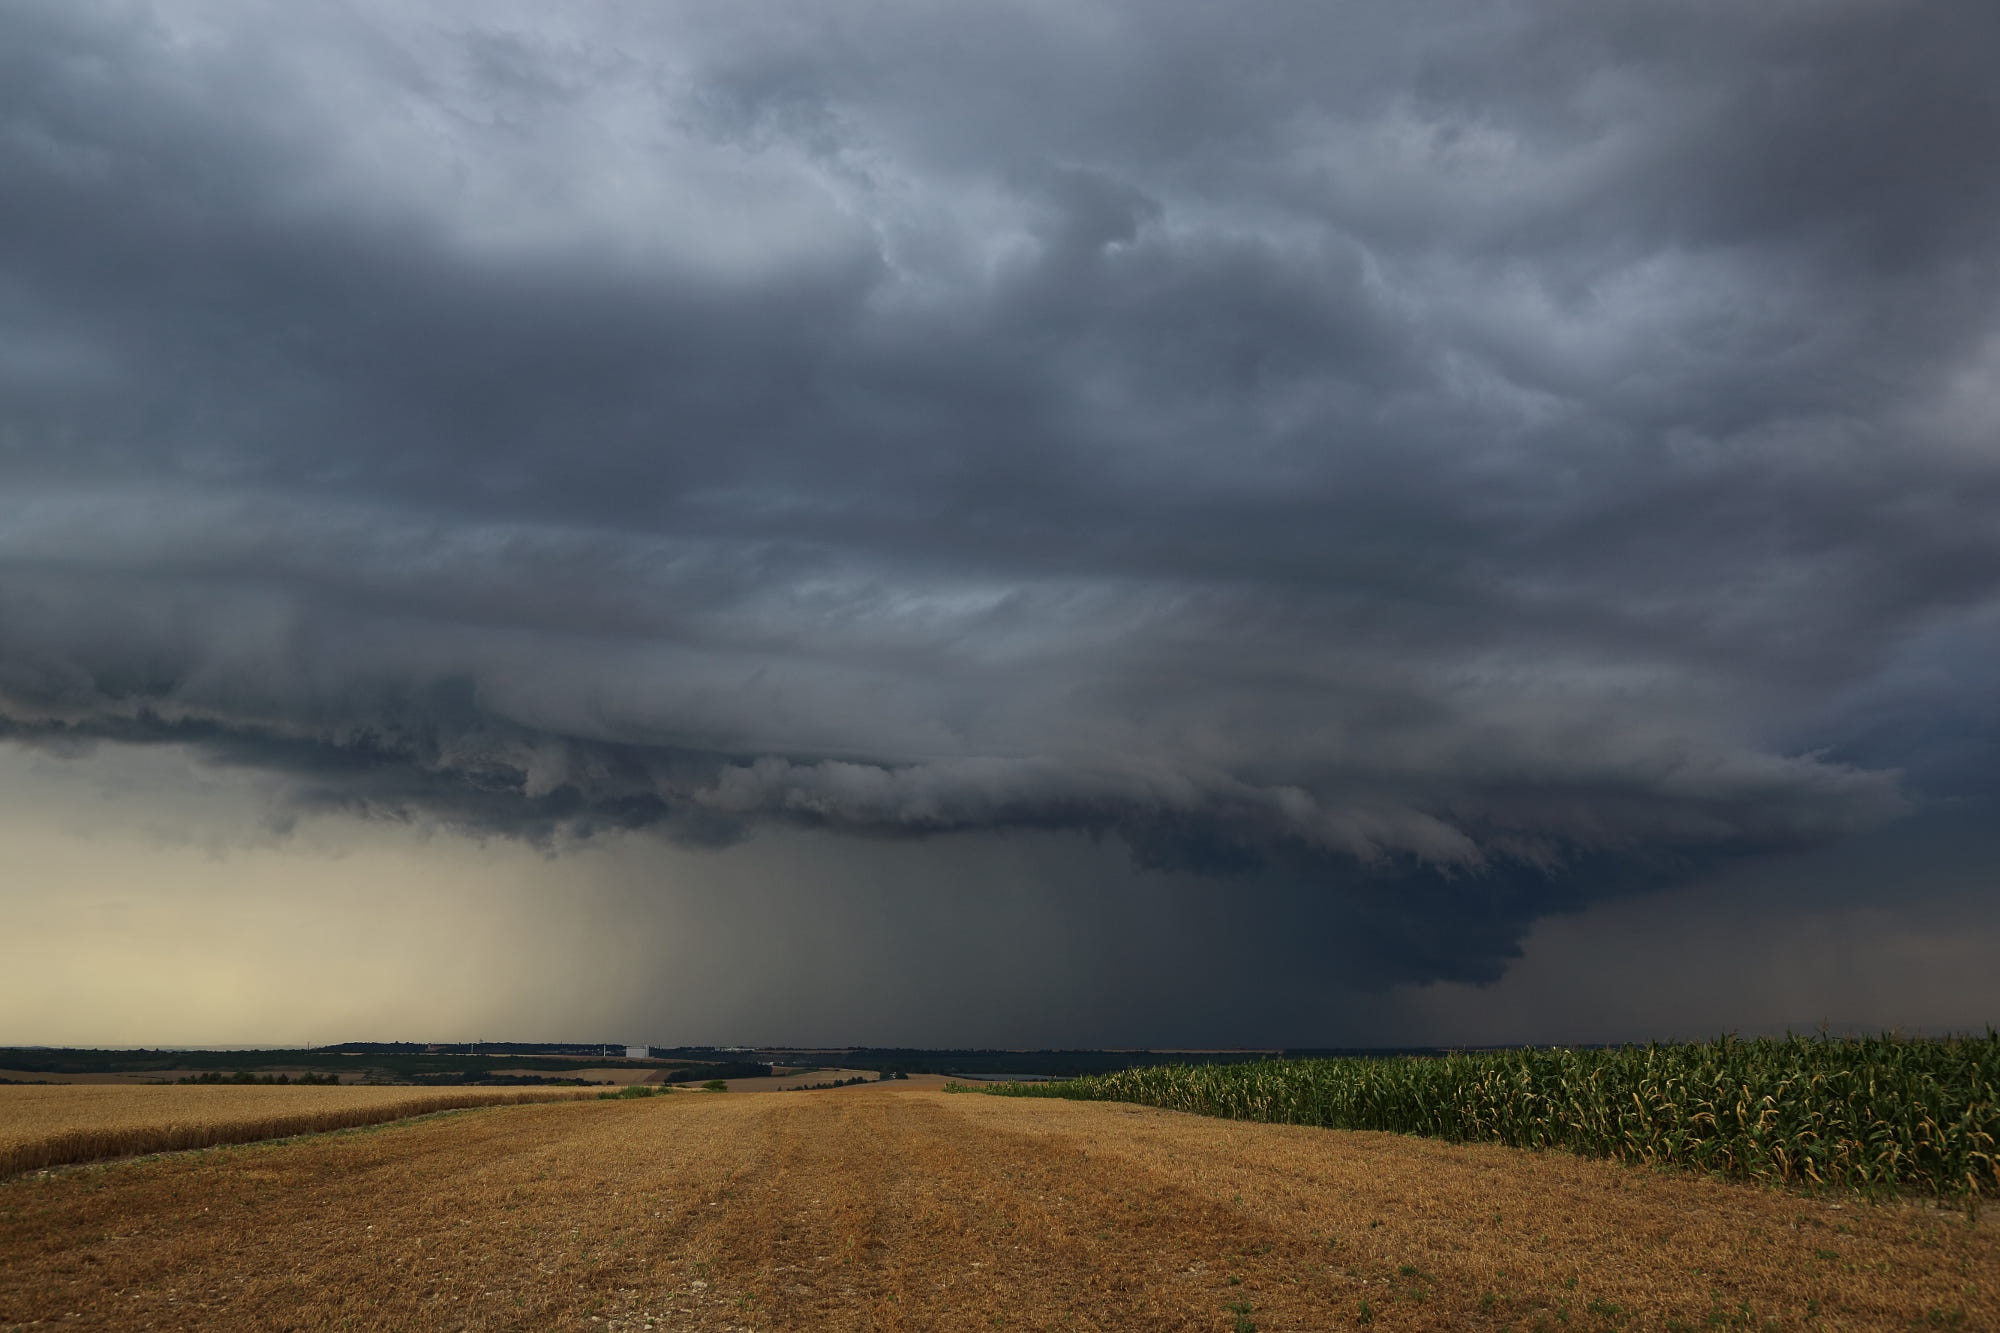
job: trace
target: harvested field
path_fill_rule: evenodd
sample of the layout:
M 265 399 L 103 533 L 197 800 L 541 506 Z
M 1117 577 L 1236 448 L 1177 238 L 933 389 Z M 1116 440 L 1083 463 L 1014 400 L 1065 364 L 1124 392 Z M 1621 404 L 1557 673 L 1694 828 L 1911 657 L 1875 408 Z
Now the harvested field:
M 21 1177 L 0 1186 L 0 1326 L 49 1320 L 150 1328 L 970 1328 L 1159 1329 L 1818 1327 L 2000 1329 L 2000 1232 L 1938 1209 L 1798 1195 L 1556 1153 L 1210 1119 L 1131 1106 L 858 1088 L 781 1096 L 695 1095 L 484 1110 L 370 1130 Z
M 175 1068 L 129 1072 L 53 1073 L 47 1071 L 0 1068 L 0 1084 L 56 1085 L 61 1084 L 133 1085 L 156 1085 L 176 1082 L 183 1078 L 199 1077 L 206 1070 Z M 273 1070 L 295 1076 L 305 1070 Z
M 575 1097 L 575 1092 L 533 1093 L 493 1090 L 441 1091 L 398 1087 L 59 1084 L 0 1086 L 0 1177 L 46 1167 L 117 1157 L 243 1142 L 365 1125 L 443 1110 L 516 1101 Z
M 848 1087 L 871 1086 L 879 1081 L 877 1072 L 869 1069 L 835 1067 L 818 1069 L 810 1073 L 776 1075 L 765 1078 L 738 1078 L 726 1080 L 730 1092 L 762 1092 L 811 1090 L 817 1092 L 846 1091 Z M 919 1075 L 898 1081 L 900 1087 L 907 1090 L 918 1087 L 941 1089 L 948 1081 L 941 1076 Z M 828 1086 L 835 1084 L 846 1084 L 842 1087 Z

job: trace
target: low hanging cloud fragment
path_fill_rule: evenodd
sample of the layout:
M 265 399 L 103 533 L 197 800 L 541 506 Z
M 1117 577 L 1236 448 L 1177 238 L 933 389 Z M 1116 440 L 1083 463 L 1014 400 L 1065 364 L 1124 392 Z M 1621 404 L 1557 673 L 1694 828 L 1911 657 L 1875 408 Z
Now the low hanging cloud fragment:
M 0 735 L 55 748 L 102 742 L 186 745 L 228 764 L 265 768 L 288 778 L 293 803 L 399 818 L 432 818 L 476 832 L 520 836 L 552 847 L 605 830 L 656 829 L 685 844 L 725 846 L 766 820 L 873 836 L 925 836 L 984 830 L 1081 830 L 1122 835 L 1142 859 L 1162 866 L 1213 861 L 1220 851 L 1244 866 L 1330 857 L 1376 867 L 1393 861 L 1470 874 L 1504 861 L 1553 871 L 1575 856 L 1652 849 L 1757 851 L 1811 843 L 1876 826 L 1906 808 L 1893 776 L 1815 760 L 1743 754 L 1635 755 L 1625 772 L 1579 766 L 1562 782 L 1534 781 L 1517 758 L 1489 753 L 1482 762 L 1515 779 L 1486 788 L 1443 771 L 1414 778 L 1320 755 L 1318 791 L 1296 782 L 1250 781 L 1219 766 L 1132 755 L 973 755 L 904 762 L 743 755 L 657 743 L 549 733 L 487 709 L 473 680 L 462 677 L 340 701 L 320 726 L 273 706 L 262 720 L 192 701 L 205 691 L 143 688 L 112 694 L 69 671 L 69 690 L 8 698 Z M 664 732 L 690 720 L 659 716 L 641 730 Z M 1200 843 L 1201 853 L 1166 850 Z

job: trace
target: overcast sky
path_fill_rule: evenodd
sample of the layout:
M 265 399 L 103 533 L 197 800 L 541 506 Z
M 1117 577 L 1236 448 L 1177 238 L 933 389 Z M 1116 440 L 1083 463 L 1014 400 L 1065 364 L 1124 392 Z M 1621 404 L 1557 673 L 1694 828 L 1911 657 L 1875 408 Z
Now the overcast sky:
M 1816 1024 L 1971 1028 L 1999 1020 L 2000 498 L 2000 8 L 1956 2 L 1589 3 L 502 3 L 21 0 L 0 10 L 0 908 L 9 918 L 0 1041 L 201 1041 L 443 1036 L 1055 1044 L 1610 1040 Z

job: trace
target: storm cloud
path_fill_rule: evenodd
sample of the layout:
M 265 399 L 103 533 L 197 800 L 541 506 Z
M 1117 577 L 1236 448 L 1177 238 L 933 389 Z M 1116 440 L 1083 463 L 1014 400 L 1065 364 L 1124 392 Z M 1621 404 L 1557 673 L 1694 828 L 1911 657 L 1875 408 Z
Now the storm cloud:
M 0 10 L 0 737 L 42 748 L 168 743 L 270 773 L 293 808 L 427 821 L 559 847 L 618 829 L 719 849 L 783 826 L 851 844 L 1031 831 L 1113 840 L 1137 862 L 1344 945 L 1345 975 L 1369 984 L 1496 978 L 1536 919 L 1743 859 L 1838 845 L 1933 803 L 1990 796 L 2000 598 L 1999 10 L 1960 4 L 1113 4 L 749 6 L 44 3 Z

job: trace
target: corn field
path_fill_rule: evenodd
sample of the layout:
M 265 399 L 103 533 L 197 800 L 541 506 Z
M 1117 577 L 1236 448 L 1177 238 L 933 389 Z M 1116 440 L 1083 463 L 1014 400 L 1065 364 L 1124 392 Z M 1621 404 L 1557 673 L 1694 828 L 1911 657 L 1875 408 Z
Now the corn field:
M 1241 1064 L 1139 1068 L 1054 1083 L 996 1085 L 985 1090 L 1000 1095 L 1112 1100 L 1228 1118 L 1357 1130 L 1377 1130 L 1534 1149 L 1555 1148 L 1627 1161 L 1689 1168 L 1770 1183 L 1916 1191 L 1958 1197 L 2000 1193 L 2000 1033 L 1979 1038 L 1916 1040 L 1880 1037 L 1851 1040 L 1792 1038 L 1596 1049 L 1529 1049 L 1405 1058 L 1283 1059 Z

